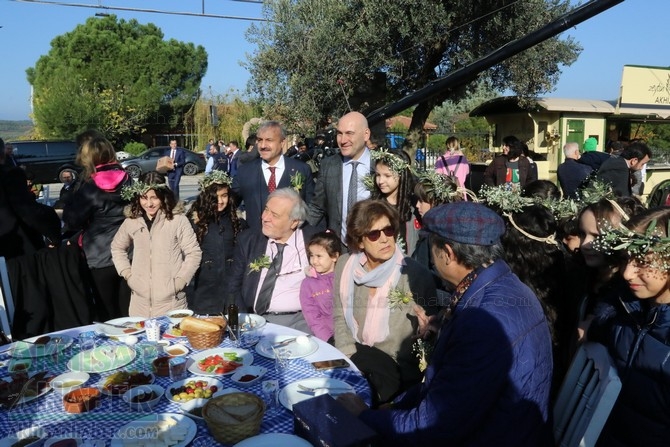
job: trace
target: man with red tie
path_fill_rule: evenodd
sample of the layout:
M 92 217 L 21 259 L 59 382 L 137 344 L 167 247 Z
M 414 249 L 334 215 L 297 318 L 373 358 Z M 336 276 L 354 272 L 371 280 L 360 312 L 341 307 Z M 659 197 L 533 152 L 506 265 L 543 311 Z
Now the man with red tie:
M 177 147 L 177 143 L 176 139 L 170 139 L 170 149 L 167 150 L 165 155 L 169 156 L 174 161 L 173 169 L 168 171 L 168 183 L 169 187 L 174 193 L 176 199 L 179 199 L 179 185 L 181 177 L 183 173 L 183 167 L 185 163 L 185 153 L 182 147 Z
M 292 187 L 298 192 L 303 200 L 308 203 L 312 198 L 314 186 L 311 170 L 307 164 L 296 159 L 288 158 L 283 155 L 283 143 L 285 139 L 285 134 L 280 123 L 276 121 L 268 121 L 262 124 L 257 132 L 256 143 L 260 157 L 254 160 L 239 166 L 237 173 L 233 180 L 232 189 L 237 198 L 238 202 L 243 201 L 245 205 L 247 223 L 252 228 L 261 229 L 261 215 L 269 194 L 280 188 Z

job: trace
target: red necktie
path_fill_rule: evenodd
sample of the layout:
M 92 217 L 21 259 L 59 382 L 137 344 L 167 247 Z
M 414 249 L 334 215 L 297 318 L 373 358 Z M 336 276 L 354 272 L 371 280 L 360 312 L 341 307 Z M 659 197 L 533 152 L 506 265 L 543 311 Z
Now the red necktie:
M 268 192 L 271 193 L 275 191 L 276 189 L 276 182 L 275 171 L 276 167 L 269 167 L 271 173 L 270 176 L 268 183 Z

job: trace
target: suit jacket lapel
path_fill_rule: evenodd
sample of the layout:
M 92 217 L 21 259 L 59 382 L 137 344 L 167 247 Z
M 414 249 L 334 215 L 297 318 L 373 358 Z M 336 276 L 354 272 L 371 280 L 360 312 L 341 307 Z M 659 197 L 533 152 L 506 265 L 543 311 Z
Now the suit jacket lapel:
M 342 215 L 343 203 L 343 159 L 341 155 L 337 155 L 338 159 L 334 175 L 334 181 L 336 181 L 337 188 L 338 192 L 336 195 L 337 199 L 337 206 L 338 214 L 340 217 L 339 221 L 341 222 L 344 220 L 344 216 Z M 338 231 L 341 229 L 337 228 L 332 230 Z

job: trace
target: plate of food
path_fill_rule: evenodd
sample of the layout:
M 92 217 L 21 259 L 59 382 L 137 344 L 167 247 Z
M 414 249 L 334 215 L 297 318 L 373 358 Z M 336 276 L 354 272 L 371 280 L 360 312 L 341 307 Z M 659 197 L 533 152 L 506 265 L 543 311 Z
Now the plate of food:
M 286 385 L 279 393 L 279 400 L 282 405 L 290 411 L 292 411 L 292 406 L 297 403 L 314 397 L 323 394 L 330 394 L 334 396 L 346 393 L 355 393 L 353 386 L 343 381 L 327 377 L 312 378 L 299 380 Z
M 108 371 L 120 368 L 132 362 L 136 356 L 136 352 L 134 348 L 124 345 L 103 345 L 91 350 L 80 352 L 69 360 L 67 364 L 68 368 L 72 371 L 78 372 L 99 373 Z
M 30 402 L 37 399 L 51 391 L 50 382 L 55 376 L 46 371 L 42 371 L 25 376 L 5 377 L 0 380 L 0 402 L 4 407 L 8 408 Z
M 96 323 L 96 328 L 97 332 L 105 334 L 105 335 L 114 337 L 138 334 L 144 332 L 144 323 L 146 319 L 141 317 L 123 317 L 110 320 L 103 323 Z
M 103 395 L 104 394 L 110 396 L 120 396 L 130 389 L 143 385 L 153 384 L 155 380 L 154 374 L 137 371 L 117 371 L 99 381 L 97 385 Z
M 318 344 L 312 337 L 304 335 L 299 336 L 281 335 L 264 337 L 257 343 L 255 348 L 256 352 L 265 357 L 275 359 L 274 349 L 280 349 L 288 351 L 288 358 L 293 359 L 305 357 L 312 354 L 318 350 Z
M 195 399 L 208 399 L 218 394 L 223 388 L 223 383 L 215 377 L 197 376 L 174 382 L 166 388 L 165 396 L 169 401 L 177 403 L 183 403 Z
M 73 337 L 66 335 L 46 335 L 29 338 L 24 341 L 16 341 L 11 352 L 11 356 L 15 358 L 34 358 L 48 356 L 62 351 L 72 345 L 73 341 Z
M 120 428 L 115 434 L 111 441 L 111 447 L 122 447 L 128 445 L 131 440 L 134 445 L 143 445 L 179 447 L 187 447 L 197 434 L 197 426 L 195 422 L 187 416 L 182 414 L 166 413 L 161 414 L 151 414 L 133 421 Z
M 170 324 L 167 329 L 164 333 L 163 336 L 166 338 L 185 338 L 187 337 L 183 334 L 179 324 Z
M 248 365 L 253 364 L 253 354 L 247 350 L 234 348 L 213 348 L 198 353 L 191 356 L 187 364 L 188 370 L 192 373 L 198 375 L 210 376 L 227 375 L 234 373 L 237 368 Z

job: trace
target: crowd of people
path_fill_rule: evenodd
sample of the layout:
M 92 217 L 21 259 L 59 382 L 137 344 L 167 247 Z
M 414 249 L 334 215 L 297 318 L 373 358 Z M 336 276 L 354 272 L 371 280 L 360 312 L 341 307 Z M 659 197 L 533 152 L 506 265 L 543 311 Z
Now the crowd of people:
M 63 172 L 62 223 L 53 209 L 35 202 L 20 168 L 7 165 L 0 150 L 2 170 L 0 194 L 0 252 L 9 259 L 64 245 L 76 247 L 85 265 L 93 318 L 106 319 L 124 316 L 157 317 L 172 309 L 189 308 L 200 314 L 221 314 L 234 302 L 241 311 L 262 315 L 267 321 L 305 331 L 335 345 L 368 379 L 373 394 L 372 407 L 353 394 L 340 395 L 338 401 L 381 435 L 384 445 L 553 446 L 551 405 L 578 345 L 588 339 L 606 345 L 622 380 L 622 390 L 600 439 L 600 446 L 666 445 L 670 427 L 668 384 L 670 376 L 670 209 L 645 209 L 635 193 L 635 176 L 653 156 L 645 142 L 633 141 L 618 153 L 593 155 L 593 142 L 564 145 L 565 162 L 557 169 L 560 186 L 539 177 L 525 143 L 512 136 L 502 139 L 502 151 L 485 170 L 485 186 L 475 194 L 464 187 L 471 168 L 457 138 L 451 137 L 433 169 L 417 173 L 407 152 L 374 147 L 365 116 L 353 111 L 340 118 L 336 126 L 337 151 L 314 158 L 301 140 L 288 147 L 281 123 L 265 121 L 243 151 L 234 140 L 226 146 L 209 140 L 207 169 L 194 202 L 185 208 L 168 173 L 147 172 L 134 182 L 118 164 L 111 143 L 99 132 L 87 131 L 78 138 L 80 172 Z

